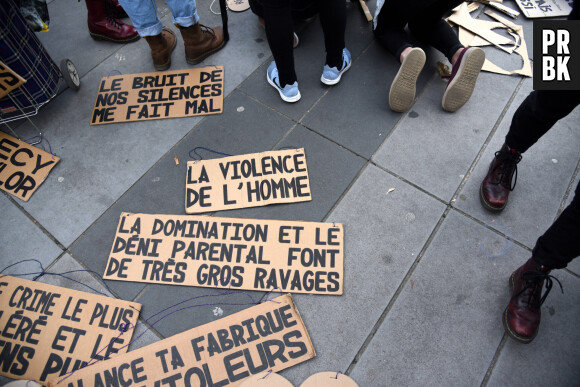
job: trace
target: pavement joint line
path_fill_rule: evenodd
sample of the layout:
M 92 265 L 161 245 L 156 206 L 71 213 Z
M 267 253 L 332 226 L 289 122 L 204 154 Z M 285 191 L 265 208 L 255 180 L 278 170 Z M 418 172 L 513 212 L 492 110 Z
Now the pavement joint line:
M 498 361 L 502 351 L 508 339 L 508 335 L 504 331 L 504 333 L 500 342 L 497 347 L 493 357 L 486 373 L 484 377 L 480 386 L 481 387 L 486 387 L 492 374 L 495 367 Z
M 333 205 L 322 219 L 321 222 L 327 222 L 327 219 L 331 216 L 334 211 L 339 205 L 366 169 L 370 163 L 367 159 L 365 163 L 361 168 L 355 176 L 343 191 L 341 195 L 337 199 Z
M 580 172 L 580 159 L 573 174 L 570 181 L 563 198 L 556 216 L 554 220 L 558 217 L 559 217 L 562 212 L 567 206 L 567 201 L 571 193 L 574 194 L 573 192 L 575 189 L 575 184 L 574 184 L 577 177 L 579 176 Z M 580 180 L 579 182 L 576 184 L 580 184 Z
M 15 200 L 10 194 L 3 192 L 3 193 L 12 204 L 18 208 L 21 212 L 24 215 L 37 227 L 54 243 L 64 252 L 68 249 L 54 236 L 38 221 Z
M 576 278 L 580 279 L 580 275 L 572 271 L 568 268 L 562 269 L 565 271 L 569 274 L 575 277 Z
M 504 238 L 512 242 L 522 248 L 530 252 L 533 250 L 521 242 L 509 236 L 497 229 L 488 224 L 490 222 L 484 222 L 461 210 L 455 207 L 450 206 L 451 209 L 470 220 L 475 222 L 484 227 Z
M 525 78 L 522 77 L 516 86 L 510 98 L 507 102 L 487 137 L 481 147 L 475 158 L 469 167 L 457 189 L 453 195 L 451 202 L 457 199 L 465 186 L 482 157 L 489 144 L 495 135 L 500 125 L 503 121 L 507 112 L 511 106 L 523 83 Z
M 345 372 L 345 375 L 350 375 L 376 334 L 400 295 L 409 281 L 417 266 L 418 266 L 426 251 L 437 234 L 449 211 L 449 208 L 446 209 L 439 219 L 416 258 L 399 285 L 379 318 L 373 327 L 357 353 Z

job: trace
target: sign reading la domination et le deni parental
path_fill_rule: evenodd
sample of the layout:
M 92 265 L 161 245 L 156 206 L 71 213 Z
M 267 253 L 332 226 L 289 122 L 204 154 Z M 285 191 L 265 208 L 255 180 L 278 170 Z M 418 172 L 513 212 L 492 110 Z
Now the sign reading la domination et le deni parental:
M 183 215 L 163 215 L 122 213 L 104 275 L 104 279 L 126 281 L 262 291 L 277 290 L 282 292 L 339 295 L 343 292 L 344 233 L 343 224 L 272 220 L 244 219 Z
M 119 75 L 120 76 L 108 76 L 101 79 L 90 123 L 92 125 L 123 122 L 217 114 L 223 112 L 224 72 L 224 66 L 211 66 L 213 67 L 195 68 L 173 71 Z

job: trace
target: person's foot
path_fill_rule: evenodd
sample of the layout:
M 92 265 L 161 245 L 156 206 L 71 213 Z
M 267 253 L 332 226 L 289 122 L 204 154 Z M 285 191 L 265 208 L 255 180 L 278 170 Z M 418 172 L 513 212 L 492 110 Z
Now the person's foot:
M 426 59 L 424 51 L 420 48 L 414 47 L 407 53 L 402 62 L 398 72 L 392 82 L 389 93 L 389 105 L 391 109 L 396 112 L 405 112 L 410 108 L 415 98 L 417 80 L 424 66 Z
M 502 320 L 506 333 L 514 339 L 522 343 L 529 343 L 537 336 L 541 318 L 541 306 L 548 294 L 552 286 L 552 278 L 556 279 L 561 288 L 562 286 L 558 280 L 554 277 L 549 275 L 550 269 L 537 263 L 532 257 L 525 264 L 512 273 L 509 283 L 512 294 L 510 301 L 503 314 Z M 544 295 L 541 295 L 544 282 L 546 282 L 546 291 Z
M 333 85 L 338 84 L 340 80 L 343 73 L 347 71 L 351 66 L 351 53 L 347 48 L 343 48 L 342 55 L 342 62 L 340 70 L 336 67 L 330 67 L 327 65 L 324 66 L 323 71 L 321 78 L 321 82 L 327 85 Z
M 515 188 L 515 184 L 517 180 L 517 165 L 520 161 L 522 157 L 520 152 L 509 148 L 505 143 L 500 150 L 494 154 L 495 156 L 491 163 L 486 176 L 482 182 L 480 188 L 480 199 L 483 206 L 487 209 L 495 212 L 503 210 L 507 204 L 508 198 L 511 191 Z
M 182 27 L 178 26 L 184 41 L 186 60 L 188 64 L 197 64 L 210 55 L 221 49 L 225 44 L 223 33 L 223 28 L 220 26 L 214 27 L 213 29 L 202 25 L 199 22 L 189 27 Z
M 279 77 L 278 70 L 274 61 L 272 61 L 267 70 L 267 79 L 268 83 L 278 91 L 283 101 L 291 103 L 296 102 L 301 99 L 301 95 L 298 88 L 298 82 L 296 81 L 292 84 L 281 87 Z
M 176 45 L 176 38 L 174 33 L 169 28 L 165 27 L 162 30 L 161 34 L 154 36 L 146 36 L 145 39 L 149 45 L 151 50 L 151 55 L 153 60 L 154 66 L 157 71 L 163 71 L 169 69 L 171 62 L 171 55 Z
M 472 95 L 477 79 L 485 60 L 485 53 L 481 48 L 473 47 L 466 47 L 462 49 L 456 62 L 453 66 L 447 87 L 443 96 L 442 103 L 443 109 L 450 112 L 454 112 L 464 105 Z

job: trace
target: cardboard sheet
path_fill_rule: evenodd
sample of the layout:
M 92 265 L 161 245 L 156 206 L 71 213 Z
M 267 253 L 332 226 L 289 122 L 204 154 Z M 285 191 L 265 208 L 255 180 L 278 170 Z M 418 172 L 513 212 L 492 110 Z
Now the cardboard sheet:
M 531 18 L 536 18 L 559 17 L 569 15 L 572 10 L 572 1 L 560 0 L 516 0 L 517 4 L 526 17 Z
M 12 70 L 2 62 L 0 60 L 0 98 L 2 98 L 10 92 L 26 82 L 26 80 Z
M 0 283 L 0 374 L 11 378 L 34 380 L 45 385 L 48 379 L 63 375 L 81 367 L 85 363 L 97 362 L 126 352 L 141 308 L 140 304 L 87 293 L 9 276 L 1 275 Z
M 224 386 L 232 387 L 239 386 L 244 380 L 252 375 L 271 369 L 276 372 L 298 364 L 312 358 L 316 355 L 308 333 L 290 295 L 284 295 L 213 322 L 192 329 L 105 362 L 101 362 L 76 372 L 66 378 L 54 378 L 49 385 L 59 385 L 71 387 L 92 386 Z
M 157 215 L 122 213 L 104 275 L 104 279 L 153 283 L 266 291 L 277 289 L 282 292 L 339 295 L 343 292 L 344 233 L 343 224 L 271 220 L 243 219 L 180 215 Z
M 216 114 L 223 112 L 224 72 L 224 66 L 211 66 L 213 67 L 194 68 L 172 71 L 121 75 L 104 77 L 100 82 L 90 124 L 93 125 L 122 122 Z
M 51 170 L 60 160 L 60 158 L 15 138 L 1 131 L 0 132 L 0 188 L 5 191 L 27 202 L 32 195 L 46 178 Z
M 273 204 L 312 201 L 305 154 L 304 149 L 283 150 L 241 155 L 210 160 L 192 161 L 187 162 L 186 190 L 185 207 L 188 214 L 240 208 L 263 206 Z

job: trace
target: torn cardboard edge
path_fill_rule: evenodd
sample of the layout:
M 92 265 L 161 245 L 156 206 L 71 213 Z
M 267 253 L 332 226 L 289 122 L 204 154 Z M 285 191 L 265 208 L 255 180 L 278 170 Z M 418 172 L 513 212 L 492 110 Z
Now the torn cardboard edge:
M 45 180 L 51 171 L 60 160 L 60 158 L 45 151 L 0 131 L 0 189 L 26 202 L 27 202 Z
M 525 76 L 532 77 L 531 63 L 528 56 L 527 48 L 522 27 L 489 10 L 485 12 L 488 16 L 495 18 L 496 22 L 473 19 L 469 13 L 469 8 L 466 3 L 463 3 L 454 9 L 452 14 L 447 20 L 458 26 L 459 30 L 459 40 L 465 46 L 480 46 L 493 45 L 509 53 L 514 52 L 522 58 L 523 64 L 521 69 L 510 71 L 505 70 L 486 59 L 481 70 L 506 75 L 512 75 L 517 74 Z M 491 28 L 505 28 L 511 30 L 519 37 L 519 46 L 517 40 L 512 41 L 492 31 Z M 511 51 L 501 46 L 506 40 L 514 46 Z
M 2 334 L 2 364 L 0 374 L 11 378 L 33 380 L 46 385 L 47 379 L 64 374 L 80 367 L 84 364 L 91 364 L 127 352 L 141 308 L 141 304 L 109 297 L 79 291 L 5 275 L 0 275 L 0 330 Z
M 130 379 L 136 385 L 158 386 L 178 382 L 193 385 L 239 386 L 243 381 L 253 375 L 271 369 L 274 373 L 316 357 L 316 353 L 305 325 L 290 295 L 284 295 L 256 305 L 213 322 L 196 327 L 173 336 L 106 361 L 98 363 L 61 377 L 55 377 L 49 382 L 49 386 L 61 385 L 74 386 L 121 385 Z
M 277 290 L 282 292 L 339 295 L 343 293 L 344 261 L 344 231 L 342 223 L 329 223 L 252 219 L 244 219 L 183 215 L 146 214 L 122 213 L 103 277 L 112 280 L 205 287 L 265 291 Z

